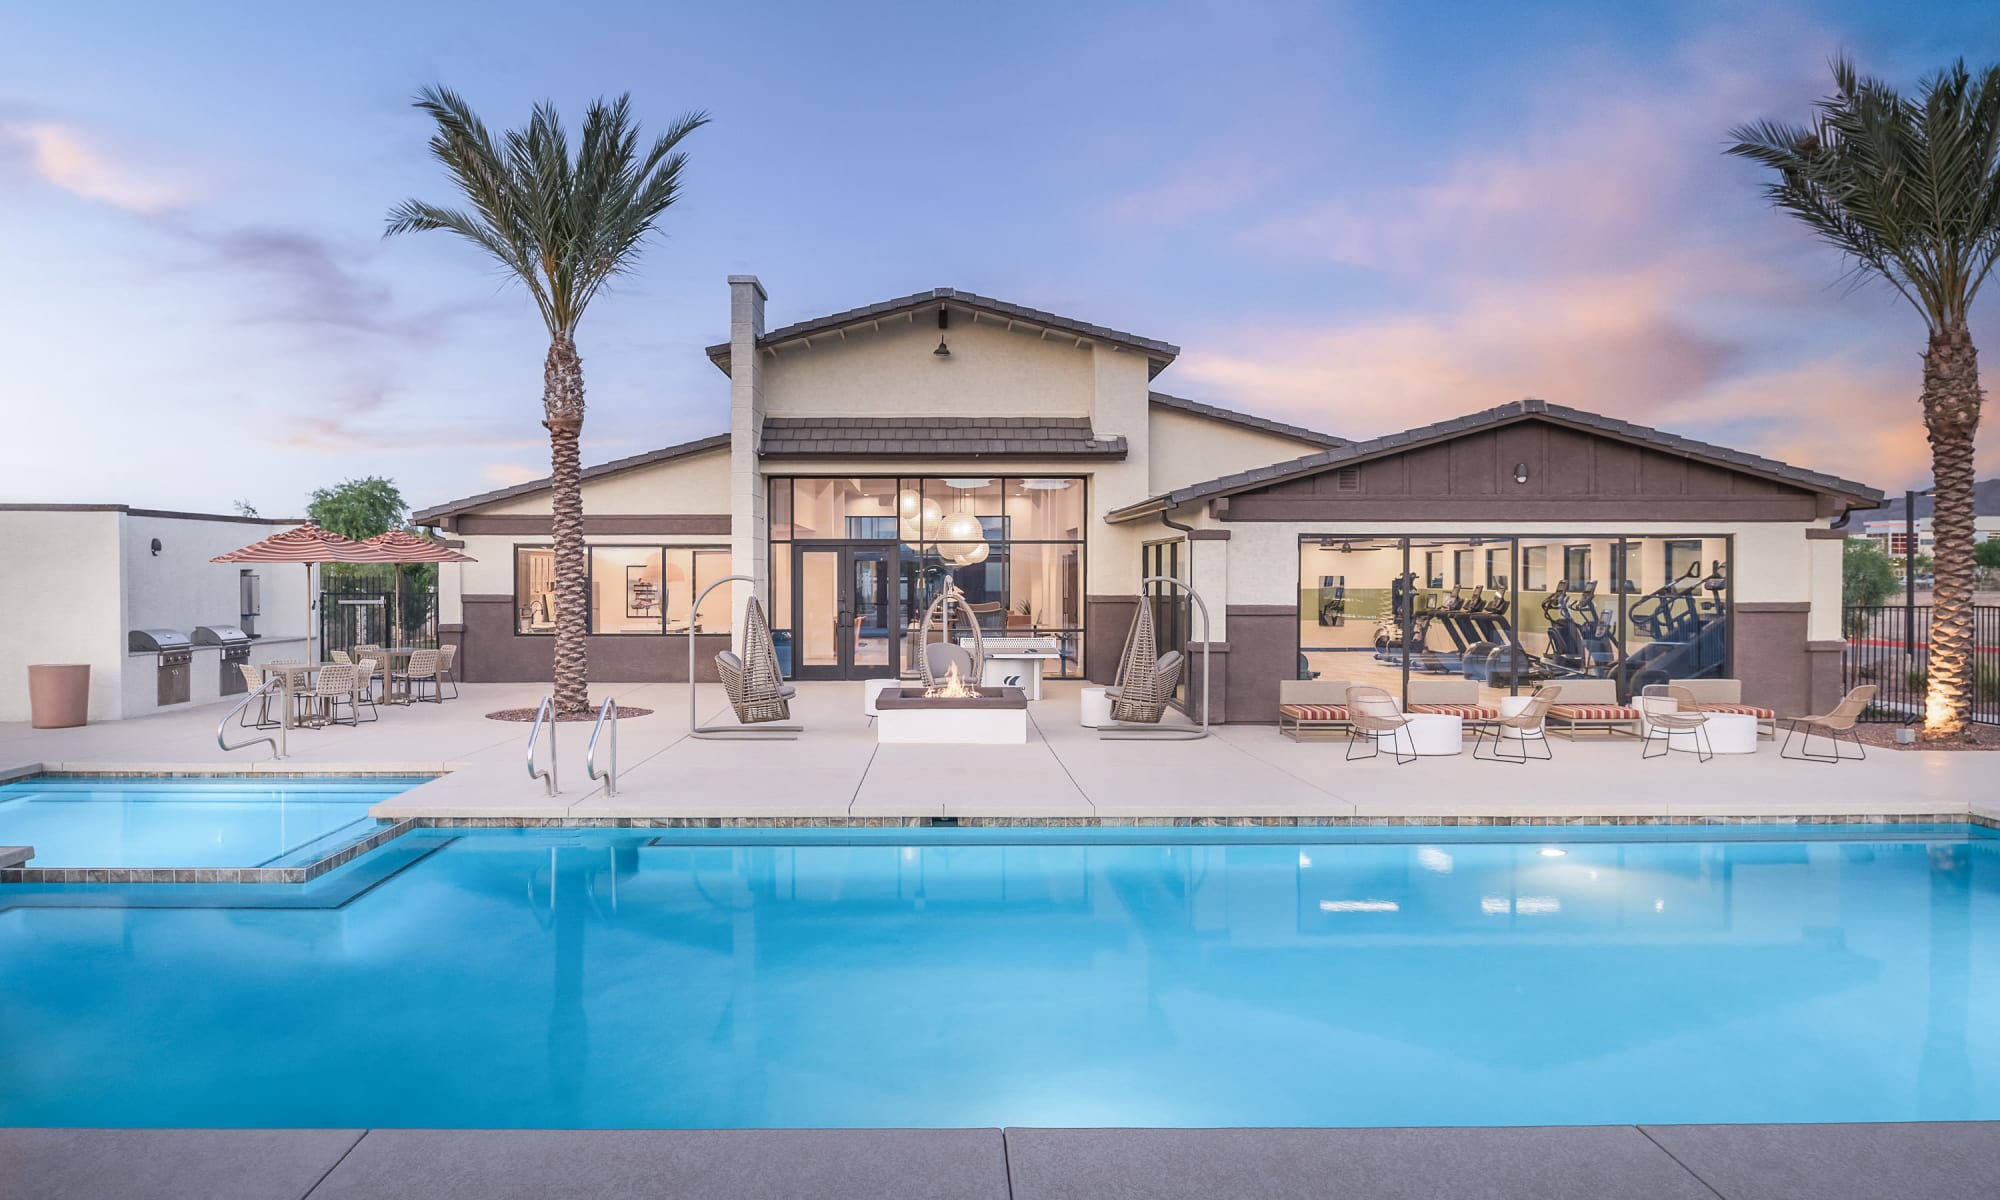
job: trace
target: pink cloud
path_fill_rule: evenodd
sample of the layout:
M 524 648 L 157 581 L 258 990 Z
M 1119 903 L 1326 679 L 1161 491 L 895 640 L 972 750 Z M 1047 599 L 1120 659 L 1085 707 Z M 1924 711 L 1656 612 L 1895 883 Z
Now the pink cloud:
M 74 127 L 53 121 L 15 122 L 0 128 L 0 139 L 14 147 L 31 173 L 43 181 L 79 197 L 104 203 L 132 212 L 153 213 L 180 206 L 192 198 L 185 183 L 131 161 L 113 158 Z

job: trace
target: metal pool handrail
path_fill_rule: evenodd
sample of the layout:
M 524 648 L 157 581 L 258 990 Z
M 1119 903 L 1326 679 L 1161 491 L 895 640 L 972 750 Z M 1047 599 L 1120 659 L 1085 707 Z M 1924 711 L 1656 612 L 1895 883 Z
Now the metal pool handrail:
M 546 697 L 539 705 L 526 747 L 526 766 L 530 778 L 544 780 L 549 796 L 558 795 L 557 770 L 557 741 L 553 726 L 553 696 Z M 546 771 L 536 769 L 535 764 L 535 747 L 539 734 L 545 723 L 550 727 L 549 765 Z
M 289 673 L 281 672 L 246 695 L 223 716 L 217 727 L 217 744 L 224 752 L 232 752 L 262 743 L 271 745 L 274 759 L 280 760 L 286 758 L 286 715 L 290 712 Z M 243 711 L 252 701 L 278 687 L 284 696 L 276 735 L 253 738 L 232 745 L 226 739 L 226 731 L 229 721 Z
M 595 753 L 599 735 L 603 731 L 608 718 L 611 735 L 609 746 L 609 765 L 604 775 L 606 796 L 616 796 L 617 756 L 617 711 L 615 698 L 607 697 L 602 704 L 588 744 L 586 756 L 586 774 L 593 782 L 599 778 L 595 765 Z

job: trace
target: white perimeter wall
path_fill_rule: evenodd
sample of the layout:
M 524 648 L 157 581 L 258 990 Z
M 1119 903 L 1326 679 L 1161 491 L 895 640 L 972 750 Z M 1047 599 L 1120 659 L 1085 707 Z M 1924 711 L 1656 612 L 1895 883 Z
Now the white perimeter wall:
M 28 665 L 43 663 L 79 663 L 91 666 L 91 720 L 117 719 L 121 711 L 120 690 L 125 657 L 120 536 L 121 512 L 0 511 L 0 553 L 9 604 L 7 620 L 0 621 L 0 723 L 29 720 Z

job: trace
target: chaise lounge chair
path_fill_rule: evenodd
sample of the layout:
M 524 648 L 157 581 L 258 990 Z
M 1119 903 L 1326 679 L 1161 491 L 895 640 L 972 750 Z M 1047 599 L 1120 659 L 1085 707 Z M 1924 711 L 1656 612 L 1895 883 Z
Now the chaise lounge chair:
M 1616 680 L 1567 678 L 1563 680 L 1560 701 L 1551 705 L 1548 718 L 1552 727 L 1574 740 L 1579 731 L 1596 730 L 1610 735 L 1623 734 L 1636 737 L 1640 734 L 1643 715 L 1638 707 L 1619 702 Z
M 1296 741 L 1304 740 L 1313 733 L 1340 734 L 1349 728 L 1348 694 L 1350 682 L 1312 679 L 1279 680 L 1279 733 Z
M 1743 702 L 1741 680 L 1725 678 L 1702 678 L 1698 679 L 1672 679 L 1667 681 L 1669 686 L 1684 689 L 1705 712 L 1727 713 L 1755 716 L 1758 721 L 1758 737 L 1773 741 L 1776 736 L 1776 716 L 1772 709 Z

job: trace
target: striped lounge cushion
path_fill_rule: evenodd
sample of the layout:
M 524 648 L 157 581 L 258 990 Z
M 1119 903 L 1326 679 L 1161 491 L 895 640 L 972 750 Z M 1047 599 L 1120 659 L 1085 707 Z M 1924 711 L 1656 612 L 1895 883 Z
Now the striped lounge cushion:
M 1343 722 L 1348 720 L 1348 708 L 1344 705 L 1306 704 L 1285 704 L 1280 707 L 1282 715 L 1302 721 L 1320 722 L 1327 721 Z
M 1705 704 L 1700 707 L 1709 712 L 1750 715 L 1762 720 L 1774 719 L 1775 715 L 1774 710 L 1757 706 L 1741 704 Z
M 1499 709 L 1476 704 L 1434 703 L 1436 704 L 1412 704 L 1408 711 L 1415 713 L 1456 716 L 1469 720 L 1493 720 L 1499 716 Z
M 1637 708 L 1617 705 L 1601 705 L 1556 703 L 1549 708 L 1550 716 L 1572 721 L 1639 721 L 1642 714 Z

